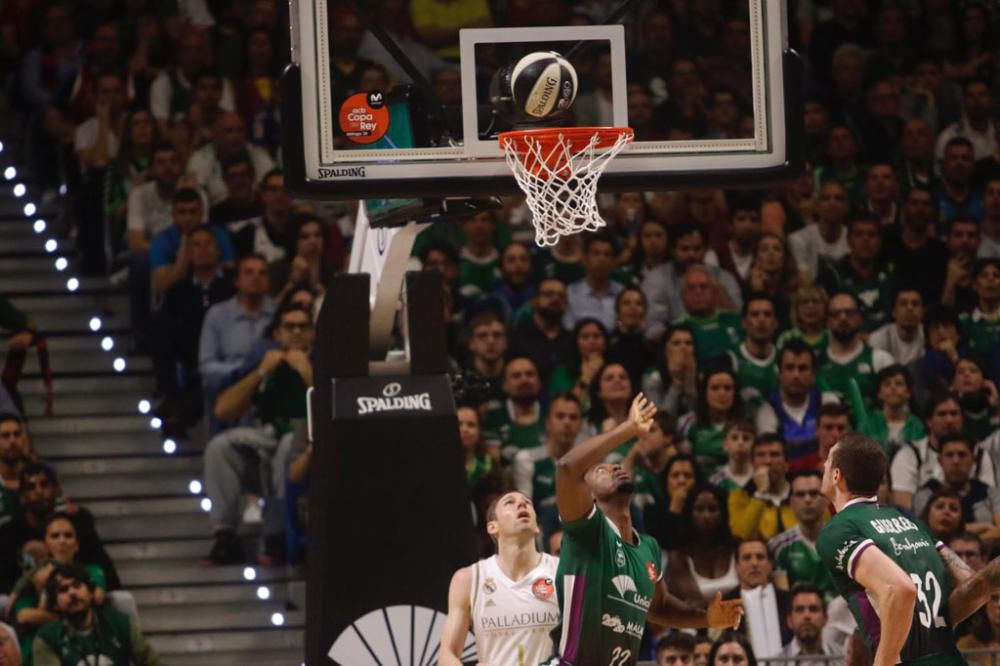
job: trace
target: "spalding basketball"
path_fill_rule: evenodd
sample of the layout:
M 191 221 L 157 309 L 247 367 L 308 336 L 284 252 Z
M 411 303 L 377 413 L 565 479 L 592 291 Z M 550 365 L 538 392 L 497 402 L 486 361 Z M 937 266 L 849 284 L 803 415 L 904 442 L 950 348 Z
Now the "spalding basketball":
M 577 90 L 577 74 L 572 64 L 558 53 L 551 52 L 533 52 L 521 58 L 510 71 L 510 86 L 516 110 L 531 118 L 540 119 L 568 109 L 574 101 Z

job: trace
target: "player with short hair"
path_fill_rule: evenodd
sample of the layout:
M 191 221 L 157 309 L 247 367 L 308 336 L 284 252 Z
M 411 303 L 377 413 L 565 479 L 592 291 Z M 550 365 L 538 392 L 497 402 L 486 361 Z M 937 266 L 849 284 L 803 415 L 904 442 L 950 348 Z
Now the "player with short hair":
M 886 458 L 880 443 L 859 433 L 848 433 L 833 448 L 825 463 L 822 490 L 832 502 L 837 512 L 821 531 L 817 543 L 817 550 L 832 575 L 835 587 L 846 600 L 870 649 L 874 652 L 874 666 L 915 663 L 941 665 L 966 663 L 957 650 L 952 629 L 987 600 L 1000 583 L 1000 558 L 972 577 L 969 569 L 944 544 L 937 542 L 925 526 L 908 518 L 892 507 L 878 505 L 876 494 L 886 471 Z
M 650 429 L 656 409 L 641 393 L 632 402 L 628 419 L 613 429 L 578 444 L 559 460 L 556 472 L 557 505 L 564 529 L 556 585 L 562 614 L 561 627 L 552 633 L 557 652 L 546 664 L 550 666 L 631 666 L 636 664 L 647 618 L 661 625 L 676 627 L 724 627 L 737 625 L 743 613 L 741 600 L 723 601 L 719 593 L 706 611 L 689 606 L 669 593 L 661 573 L 661 549 L 654 538 L 634 531 L 629 509 L 635 483 L 621 465 L 601 463 L 618 446 Z
M 438 665 L 443 666 L 461 666 L 466 637 L 470 626 L 475 636 L 479 661 L 490 666 L 535 666 L 552 653 L 551 632 L 560 619 L 555 589 L 555 580 L 558 557 L 538 552 L 535 540 L 540 531 L 532 501 L 520 492 L 508 492 L 491 503 L 486 514 L 487 532 L 497 545 L 497 554 L 460 569 L 453 576 L 449 588 L 448 613 L 443 632 Z

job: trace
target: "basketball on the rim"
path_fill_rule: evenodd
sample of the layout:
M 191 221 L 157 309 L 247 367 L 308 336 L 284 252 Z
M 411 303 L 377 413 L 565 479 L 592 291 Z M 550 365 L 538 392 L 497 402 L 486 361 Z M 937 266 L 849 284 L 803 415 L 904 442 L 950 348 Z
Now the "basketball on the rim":
M 509 81 L 515 109 L 520 113 L 530 118 L 541 119 L 566 110 L 572 105 L 577 93 L 577 73 L 572 64 L 558 53 L 551 51 L 541 51 L 527 54 L 518 61 L 509 71 Z

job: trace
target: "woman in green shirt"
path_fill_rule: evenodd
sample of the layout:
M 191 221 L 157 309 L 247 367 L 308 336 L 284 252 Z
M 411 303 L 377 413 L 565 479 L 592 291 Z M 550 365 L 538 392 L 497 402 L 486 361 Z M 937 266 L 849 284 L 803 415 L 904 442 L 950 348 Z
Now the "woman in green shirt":
M 811 285 L 799 287 L 792 296 L 790 308 L 790 316 L 793 327 L 780 335 L 776 344 L 777 348 L 781 349 L 788 340 L 794 338 L 802 338 L 818 356 L 825 351 L 827 346 L 827 310 L 829 299 L 828 295 L 822 287 Z
M 460 406 L 457 410 L 460 437 L 465 457 L 465 467 L 468 484 L 473 485 L 482 477 L 490 472 L 495 461 L 491 454 L 499 458 L 499 447 L 491 447 L 494 451 L 486 452 L 482 436 L 481 419 L 479 411 L 475 408 L 470 406 Z
M 723 445 L 725 425 L 729 421 L 743 416 L 743 410 L 738 379 L 730 368 L 717 366 L 705 370 L 699 388 L 694 418 L 683 432 L 684 439 L 690 443 L 692 452 L 698 461 L 704 475 L 708 477 L 720 466 L 726 463 L 727 458 Z
M 590 387 L 596 373 L 605 363 L 605 357 L 608 347 L 608 337 L 604 326 L 595 318 L 586 317 L 577 321 L 573 331 L 574 344 L 567 363 L 556 366 L 550 379 L 549 396 L 552 398 L 568 392 L 573 394 L 581 403 L 585 412 L 589 407 Z

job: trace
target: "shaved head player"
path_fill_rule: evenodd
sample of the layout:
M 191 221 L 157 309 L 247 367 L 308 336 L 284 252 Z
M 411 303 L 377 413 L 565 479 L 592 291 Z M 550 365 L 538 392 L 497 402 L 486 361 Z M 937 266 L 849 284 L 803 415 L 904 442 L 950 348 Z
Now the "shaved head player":
M 736 626 L 743 613 L 741 600 L 723 601 L 719 593 L 707 610 L 691 607 L 669 594 L 661 573 L 661 550 L 654 538 L 634 531 L 628 508 L 635 488 L 633 480 L 621 465 L 601 463 L 616 447 L 650 429 L 656 409 L 641 393 L 632 403 L 628 419 L 614 429 L 577 445 L 558 461 L 556 476 L 557 503 L 563 530 L 557 585 L 561 614 L 561 625 L 553 634 L 555 653 L 546 666 L 629 666 L 637 663 L 639 648 L 647 618 L 664 626 L 687 628 Z
M 557 557 L 537 552 L 535 540 L 540 531 L 532 501 L 520 492 L 509 492 L 494 501 L 487 510 L 487 531 L 497 545 L 497 554 L 457 571 L 453 576 L 449 590 L 449 610 L 443 633 L 439 662 L 439 666 L 459 666 L 470 624 L 475 636 L 480 664 L 491 666 L 535 666 L 552 654 L 551 630 L 557 625 L 559 617 L 555 588 Z

